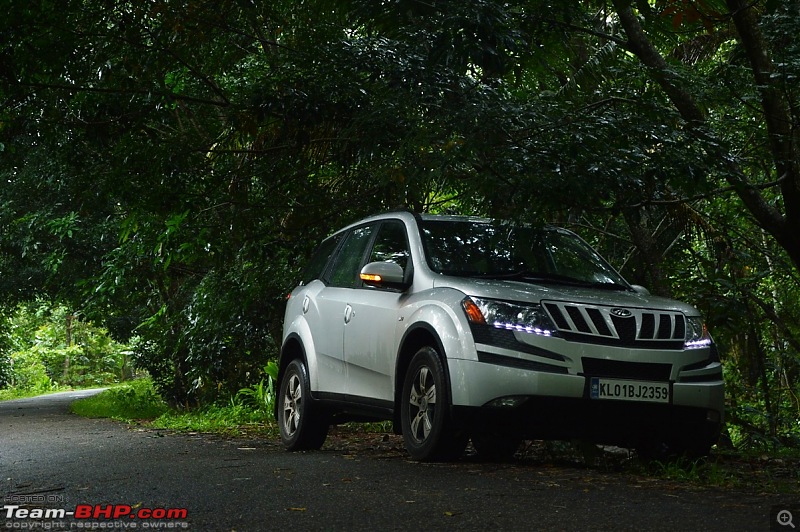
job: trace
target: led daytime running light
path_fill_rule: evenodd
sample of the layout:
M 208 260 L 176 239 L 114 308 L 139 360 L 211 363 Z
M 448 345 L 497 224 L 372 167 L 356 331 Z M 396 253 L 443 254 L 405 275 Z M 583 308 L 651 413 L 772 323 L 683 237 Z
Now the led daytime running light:
M 545 336 L 550 336 L 554 334 L 555 328 L 548 316 L 544 312 L 540 305 L 531 305 L 514 303 L 506 301 L 468 297 L 461 303 L 470 322 L 482 325 L 489 325 L 495 328 Z
M 712 343 L 712 340 L 706 325 L 700 317 L 694 316 L 696 317 L 687 317 L 687 323 L 686 338 L 684 344 L 684 349 L 697 349 L 709 347 Z

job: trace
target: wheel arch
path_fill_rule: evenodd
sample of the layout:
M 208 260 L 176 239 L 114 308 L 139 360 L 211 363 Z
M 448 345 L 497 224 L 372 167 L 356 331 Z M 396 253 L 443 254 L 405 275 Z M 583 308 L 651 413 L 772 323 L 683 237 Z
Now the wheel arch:
M 410 363 L 414 356 L 422 347 L 430 346 L 435 349 L 441 361 L 444 371 L 444 376 L 449 397 L 452 397 L 450 375 L 443 343 L 433 326 L 424 322 L 419 322 L 407 330 L 401 340 L 396 360 L 394 391 L 394 404 L 393 425 L 395 434 L 401 434 L 400 411 L 403 386 Z
M 295 359 L 299 359 L 304 365 L 309 372 L 308 361 L 301 337 L 296 333 L 291 333 L 285 340 L 281 349 L 278 365 L 279 370 L 277 380 L 275 384 L 278 387 L 286 369 L 290 362 Z M 275 400 L 273 415 L 277 418 L 279 401 Z

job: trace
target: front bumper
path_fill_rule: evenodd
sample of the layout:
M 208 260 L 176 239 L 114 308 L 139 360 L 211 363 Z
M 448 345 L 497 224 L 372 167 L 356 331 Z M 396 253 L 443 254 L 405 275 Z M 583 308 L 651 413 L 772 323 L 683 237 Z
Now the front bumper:
M 512 367 L 463 359 L 449 359 L 448 363 L 451 385 L 453 406 L 481 407 L 501 397 L 514 396 L 524 396 L 555 397 L 577 399 L 588 399 L 588 381 L 592 375 L 579 375 Z M 724 385 L 721 379 L 705 382 L 669 382 L 672 389 L 670 405 L 717 411 L 721 416 L 724 410 Z M 619 376 L 624 379 L 632 376 Z
M 724 417 L 724 386 L 721 379 L 704 382 L 677 382 L 669 380 L 670 402 L 665 404 L 644 402 L 591 399 L 589 389 L 592 375 L 568 374 L 566 369 L 551 369 L 546 366 L 537 369 L 509 366 L 463 359 L 449 359 L 448 363 L 451 382 L 452 402 L 455 419 L 471 426 L 516 433 L 531 439 L 565 439 L 578 438 L 599 443 L 627 446 L 640 445 L 645 437 L 676 441 L 685 448 L 694 442 L 707 443 L 716 441 Z

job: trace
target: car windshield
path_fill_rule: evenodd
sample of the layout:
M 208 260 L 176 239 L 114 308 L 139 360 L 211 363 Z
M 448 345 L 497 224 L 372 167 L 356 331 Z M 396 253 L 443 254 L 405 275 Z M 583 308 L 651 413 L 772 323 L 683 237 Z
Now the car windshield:
M 539 283 L 567 284 L 629 290 L 629 284 L 595 251 L 574 233 L 558 228 L 539 229 L 502 223 L 468 220 L 428 220 L 422 220 L 421 229 L 428 265 L 435 272 L 446 275 L 515 280 Z

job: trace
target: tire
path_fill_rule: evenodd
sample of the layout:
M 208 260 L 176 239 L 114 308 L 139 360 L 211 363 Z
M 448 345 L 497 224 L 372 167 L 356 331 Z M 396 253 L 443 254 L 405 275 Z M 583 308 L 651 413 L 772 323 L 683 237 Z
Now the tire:
M 277 416 L 281 439 L 287 451 L 316 450 L 321 448 L 324 443 L 328 433 L 329 425 L 327 417 L 317 409 L 311 399 L 309 381 L 307 369 L 302 361 L 295 359 L 289 363 L 284 372 L 280 382 L 279 388 Z
M 513 458 L 520 446 L 522 438 L 518 436 L 489 432 L 478 432 L 472 435 L 472 444 L 481 459 L 489 461 L 507 461 Z
M 436 351 L 430 347 L 423 347 L 414 356 L 405 377 L 401 401 L 401 425 L 406 449 L 413 459 L 421 461 L 447 460 L 456 458 L 462 454 L 469 438 L 463 431 L 455 430 L 450 419 L 450 403 L 449 392 L 441 359 Z

